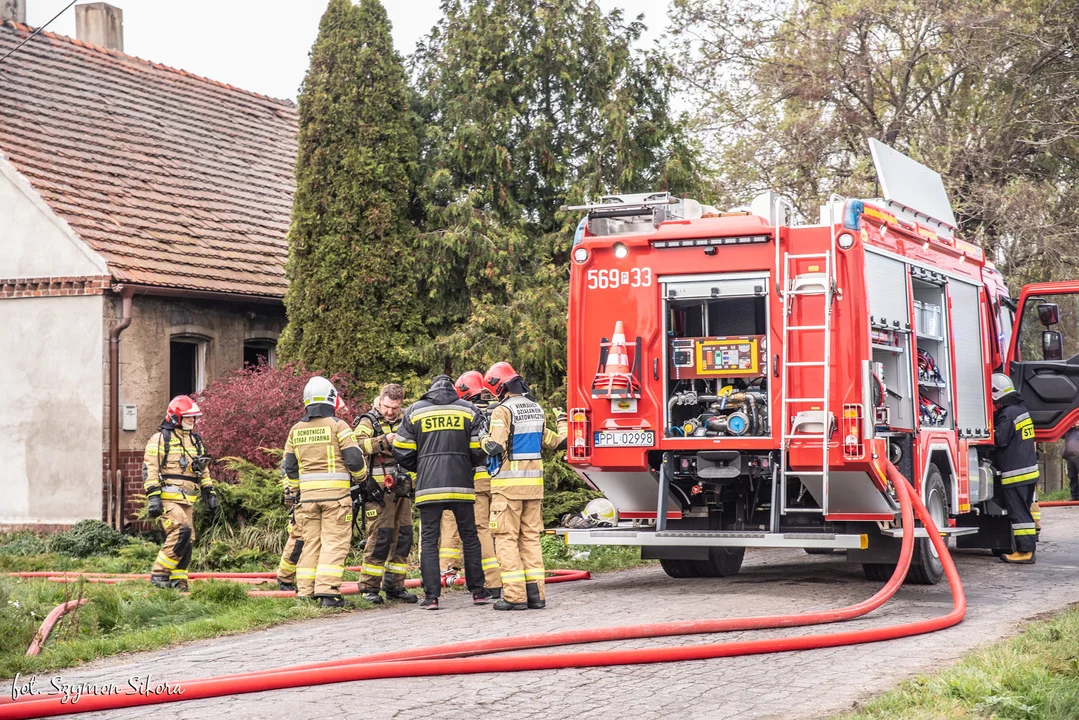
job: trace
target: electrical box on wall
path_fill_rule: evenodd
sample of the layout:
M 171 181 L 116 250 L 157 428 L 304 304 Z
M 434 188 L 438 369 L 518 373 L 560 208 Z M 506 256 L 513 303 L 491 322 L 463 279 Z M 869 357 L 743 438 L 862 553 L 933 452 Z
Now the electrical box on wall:
M 121 429 L 125 431 L 137 431 L 137 404 L 125 404 L 121 406 Z

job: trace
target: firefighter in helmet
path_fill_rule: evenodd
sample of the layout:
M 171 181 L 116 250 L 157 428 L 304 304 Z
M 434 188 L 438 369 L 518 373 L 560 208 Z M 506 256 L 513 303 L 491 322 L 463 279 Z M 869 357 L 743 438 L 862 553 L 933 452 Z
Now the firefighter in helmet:
M 995 372 L 992 377 L 992 396 L 995 407 L 994 425 L 995 441 L 994 465 L 999 474 L 997 496 L 1009 516 L 1014 543 L 1014 552 L 1002 555 L 1001 559 L 1006 563 L 1021 564 L 1035 564 L 1036 528 L 1031 509 L 1036 483 L 1039 477 L 1033 422 L 1008 376 Z
M 329 380 L 316 375 L 309 380 L 304 389 L 305 416 L 290 429 L 286 442 L 282 467 L 290 493 L 296 498 L 294 516 L 301 535 L 302 546 L 296 571 L 297 596 L 320 599 L 322 607 L 340 607 L 344 605 L 340 590 L 345 560 L 351 543 L 352 527 L 352 497 L 367 476 L 366 463 L 350 426 L 334 414 L 344 407 L 336 389 Z
M 565 448 L 567 439 L 566 413 L 556 409 L 557 433 L 548 430 L 543 409 L 526 395 L 529 387 L 508 362 L 500 362 L 491 366 L 484 377 L 484 386 L 501 402 L 491 413 L 488 433 L 481 438 L 481 446 L 488 455 L 498 459 L 498 470 L 492 473 L 491 488 L 490 528 L 494 537 L 504 596 L 492 606 L 497 610 L 541 609 L 545 606 L 544 571 L 540 538 L 543 531 L 542 507 L 543 491 L 542 449 L 559 450 Z
M 167 534 L 165 542 L 158 554 L 151 571 L 151 582 L 156 586 L 187 590 L 188 571 L 195 537 L 193 519 L 194 504 L 200 495 L 210 511 L 217 511 L 218 501 L 209 470 L 211 460 L 198 433 L 193 431 L 201 411 L 196 402 L 188 396 L 178 396 L 169 403 L 166 415 L 157 432 L 149 439 L 144 452 L 143 477 L 149 517 L 158 518 Z
M 413 543 L 412 502 L 412 476 L 398 467 L 392 452 L 392 445 L 401 422 L 401 409 L 405 393 L 399 384 L 386 384 L 368 412 L 362 415 L 356 424 L 355 432 L 371 469 L 371 476 L 367 482 L 366 501 L 363 505 L 367 529 L 359 586 L 365 600 L 379 605 L 384 601 L 379 592 L 380 586 L 388 599 L 414 603 L 419 599 L 404 588 L 408 559 Z
M 460 399 L 449 376 L 441 375 L 434 379 L 428 391 L 405 411 L 392 447 L 394 456 L 401 467 L 416 474 L 416 500 L 421 522 L 421 574 L 425 597 L 420 607 L 437 611 L 441 589 L 437 551 L 443 511 L 451 510 L 456 518 L 458 531 L 462 540 L 466 582 L 476 604 L 488 603 L 482 567 L 482 550 L 476 529 L 474 477 L 476 465 L 483 461 L 483 454 L 479 447 L 479 432 L 483 421 L 481 412 L 469 403 Z
M 495 552 L 494 541 L 490 531 L 489 522 L 491 498 L 491 478 L 486 463 L 476 465 L 474 472 L 474 482 L 476 495 L 475 508 L 476 526 L 482 550 L 482 565 L 488 597 L 498 600 L 501 596 L 501 582 L 498 561 Z M 439 550 L 441 569 L 444 576 L 453 574 L 462 567 L 462 555 L 456 520 L 452 512 L 447 509 L 442 516 Z M 492 410 L 493 395 L 483 387 L 483 375 L 476 371 L 468 371 L 460 376 L 454 383 L 459 398 L 473 404 L 486 418 Z

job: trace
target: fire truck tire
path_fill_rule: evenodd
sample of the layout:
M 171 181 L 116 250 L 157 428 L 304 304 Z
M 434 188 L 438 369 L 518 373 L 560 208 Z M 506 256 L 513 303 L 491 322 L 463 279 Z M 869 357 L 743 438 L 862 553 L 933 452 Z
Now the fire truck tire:
M 698 573 L 695 563 L 697 561 L 677 559 L 661 559 L 660 562 L 662 568 L 667 575 L 672 578 L 681 579 L 693 577 L 697 577 Z
M 698 577 L 728 577 L 736 575 L 739 571 L 743 562 L 745 547 L 714 547 L 709 549 L 709 560 L 694 562 L 698 570 Z
M 914 556 L 907 578 L 907 583 L 923 585 L 936 585 L 944 578 L 943 564 L 929 538 L 916 539 Z M 935 464 L 929 464 L 924 492 L 925 506 L 937 527 L 946 528 L 948 519 L 948 499 L 940 471 Z
M 915 540 L 914 556 L 905 581 L 910 584 L 927 585 L 936 585 L 944 576 L 943 565 L 928 537 Z M 925 505 L 938 527 L 947 527 L 947 496 L 939 469 L 934 464 L 930 464 L 925 487 Z M 865 563 L 862 568 L 866 578 L 871 581 L 884 582 L 890 578 L 896 567 L 895 563 Z

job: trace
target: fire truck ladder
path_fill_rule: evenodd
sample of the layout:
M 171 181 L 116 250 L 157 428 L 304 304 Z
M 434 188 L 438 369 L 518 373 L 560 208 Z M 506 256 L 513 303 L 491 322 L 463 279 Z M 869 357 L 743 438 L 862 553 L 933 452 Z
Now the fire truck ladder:
M 832 311 L 836 285 L 833 250 L 831 244 L 827 252 L 811 254 L 784 254 L 781 296 L 783 304 L 782 351 L 782 430 L 778 472 L 779 515 L 800 512 L 828 514 L 829 490 L 829 442 L 832 432 L 833 419 L 830 410 L 830 365 L 832 354 Z M 801 478 L 817 477 L 821 479 L 820 508 L 801 508 L 787 507 L 787 483 L 790 476 Z M 791 358 L 792 341 L 798 333 L 823 330 L 824 339 L 822 356 L 809 359 Z M 821 470 L 791 472 L 788 467 L 788 453 L 792 446 L 816 448 L 818 443 L 821 453 Z M 796 370 L 815 377 L 819 370 L 821 382 L 805 381 L 800 387 L 822 389 L 821 397 L 808 397 L 812 392 L 800 392 L 807 397 L 790 396 L 790 372 Z M 796 273 L 796 267 L 801 261 L 823 261 L 824 271 Z M 818 311 L 814 302 L 801 303 L 808 296 L 824 297 L 823 309 Z M 808 310 L 798 314 L 800 325 L 791 325 L 793 311 L 800 307 Z M 798 343 L 799 352 L 804 352 L 803 343 Z

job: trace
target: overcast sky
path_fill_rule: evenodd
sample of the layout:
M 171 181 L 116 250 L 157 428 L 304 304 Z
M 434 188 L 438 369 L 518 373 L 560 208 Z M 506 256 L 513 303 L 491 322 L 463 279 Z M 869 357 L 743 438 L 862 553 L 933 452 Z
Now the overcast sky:
M 112 0 L 124 13 L 124 52 L 273 97 L 295 99 L 308 64 L 308 54 L 327 0 Z M 403 55 L 413 51 L 416 41 L 440 19 L 439 0 L 383 0 L 393 25 L 395 45 Z M 644 12 L 651 36 L 662 30 L 666 22 L 660 9 L 666 9 L 668 0 L 597 0 L 606 11 L 621 6 L 630 17 Z M 35 28 L 45 23 L 71 0 L 27 0 L 27 22 Z M 56 33 L 75 36 L 75 10 L 73 6 L 47 29 Z

